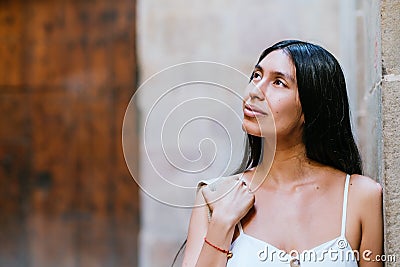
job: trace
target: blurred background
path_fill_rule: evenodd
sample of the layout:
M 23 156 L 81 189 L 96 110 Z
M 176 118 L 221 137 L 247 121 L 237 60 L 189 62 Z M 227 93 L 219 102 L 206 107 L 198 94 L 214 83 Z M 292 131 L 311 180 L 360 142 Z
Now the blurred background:
M 318 43 L 337 56 L 344 69 L 348 85 L 354 130 L 362 152 L 366 174 L 382 182 L 381 150 L 382 130 L 380 112 L 381 95 L 380 84 L 382 76 L 380 22 L 381 11 L 379 1 L 357 0 L 296 0 L 272 1 L 207 0 L 199 1 L 169 0 L 83 0 L 0 0 L 0 267 L 107 266 L 130 266 L 153 267 L 170 266 L 175 255 L 186 236 L 190 210 L 166 205 L 143 193 L 131 176 L 135 176 L 145 179 L 156 174 L 146 158 L 141 132 L 146 116 L 139 111 L 153 104 L 140 98 L 132 104 L 138 113 L 130 122 L 133 128 L 129 140 L 129 149 L 135 157 L 129 159 L 129 171 L 124 160 L 121 137 L 124 114 L 130 100 L 141 83 L 164 68 L 187 61 L 204 60 L 223 63 L 249 75 L 263 49 L 282 39 L 294 38 Z M 179 170 L 169 169 L 164 172 L 171 176 L 180 176 Z M 197 151 L 198 145 L 187 140 L 185 146 Z M 211 126 L 204 130 L 206 135 L 216 130 Z M 187 202 L 193 201 L 195 195 L 187 195 Z M 160 185 L 155 183 L 151 187 L 156 188 Z M 155 153 L 161 148 L 153 147 Z M 182 257 L 178 257 L 177 267 Z

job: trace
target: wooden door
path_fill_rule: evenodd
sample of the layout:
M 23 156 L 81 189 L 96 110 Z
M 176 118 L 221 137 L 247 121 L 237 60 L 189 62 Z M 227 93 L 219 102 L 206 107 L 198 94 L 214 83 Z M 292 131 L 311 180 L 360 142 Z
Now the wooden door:
M 95 266 L 137 266 L 137 241 L 139 225 L 139 206 L 138 189 L 128 171 L 123 158 L 121 142 L 121 127 L 125 109 L 136 87 L 135 26 L 135 0 L 89 0 L 85 1 L 39 0 L 0 0 L 0 210 L 0 266 L 14 267 Z

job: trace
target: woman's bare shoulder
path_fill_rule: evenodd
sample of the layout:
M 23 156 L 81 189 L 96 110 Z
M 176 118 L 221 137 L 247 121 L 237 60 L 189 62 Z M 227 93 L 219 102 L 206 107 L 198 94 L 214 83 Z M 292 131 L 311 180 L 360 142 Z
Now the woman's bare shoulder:
M 350 185 L 351 194 L 354 200 L 354 204 L 356 205 L 358 210 L 361 212 L 361 216 L 373 212 L 377 209 L 381 209 L 382 201 L 382 186 L 376 181 L 366 176 L 355 174 L 351 176 Z
M 362 175 L 356 174 L 352 174 L 354 175 L 351 175 L 350 185 L 352 189 L 359 197 L 366 198 L 375 198 L 381 195 L 382 193 L 382 186 L 376 181 L 369 177 Z

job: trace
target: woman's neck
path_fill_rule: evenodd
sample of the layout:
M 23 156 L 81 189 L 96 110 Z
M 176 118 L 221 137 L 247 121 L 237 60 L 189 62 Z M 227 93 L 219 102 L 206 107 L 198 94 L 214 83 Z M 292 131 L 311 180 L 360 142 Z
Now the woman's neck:
M 266 178 L 278 186 L 292 185 L 304 182 L 304 181 L 308 176 L 307 174 L 311 167 L 317 163 L 307 158 L 304 144 L 302 142 L 297 144 L 283 147 L 278 145 L 275 150 L 275 154 L 271 156 L 271 147 L 268 147 L 268 144 L 264 144 L 264 149 L 263 160 L 257 167 L 257 174 L 260 178 L 259 179 Z

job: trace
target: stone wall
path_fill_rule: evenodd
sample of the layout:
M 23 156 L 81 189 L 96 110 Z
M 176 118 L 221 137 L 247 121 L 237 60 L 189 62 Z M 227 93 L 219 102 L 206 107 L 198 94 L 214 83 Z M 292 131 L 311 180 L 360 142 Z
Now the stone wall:
M 382 122 L 383 144 L 383 161 L 381 174 L 384 187 L 385 236 L 385 249 L 386 254 L 397 256 L 397 261 L 399 261 L 400 253 L 400 183 L 399 175 L 400 171 L 400 119 L 399 114 L 400 92 L 400 1 L 383 0 L 381 3 L 381 27 L 382 49 Z M 387 266 L 398 266 L 398 263 L 387 263 Z
M 356 126 L 360 148 L 362 154 L 365 174 L 377 180 L 383 185 L 384 193 L 385 249 L 386 256 L 396 256 L 398 262 L 400 254 L 400 197 L 399 190 L 400 184 L 398 176 L 400 163 L 400 147 L 400 136 L 399 131 L 400 127 L 399 110 L 400 95 L 399 91 L 400 79 L 400 21 L 399 17 L 400 11 L 400 2 L 387 0 L 379 1 L 371 1 L 355 0 L 356 38 L 356 61 L 354 74 L 357 78 L 356 84 L 357 88 L 357 99 L 355 117 L 357 122 Z M 395 262 L 386 262 L 386 266 L 397 266 Z

